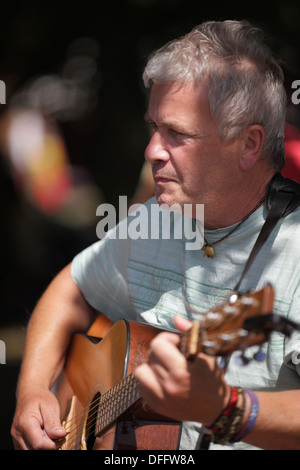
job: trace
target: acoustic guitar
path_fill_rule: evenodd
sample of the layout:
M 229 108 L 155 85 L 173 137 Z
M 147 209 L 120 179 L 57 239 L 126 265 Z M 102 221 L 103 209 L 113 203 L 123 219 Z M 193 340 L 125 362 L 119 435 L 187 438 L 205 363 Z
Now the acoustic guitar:
M 64 370 L 56 391 L 56 395 L 60 404 L 63 424 L 67 432 L 66 438 L 59 449 L 64 450 L 88 450 L 92 449 L 119 450 L 173 450 L 178 448 L 182 424 L 163 416 L 156 415 L 145 408 L 134 373 L 136 367 L 147 360 L 147 352 L 150 340 L 161 330 L 148 325 L 125 320 L 121 320 L 112 325 L 102 339 L 102 331 L 106 331 L 111 324 L 107 319 L 103 326 L 103 318 L 94 324 L 87 335 L 75 335 L 69 350 Z M 188 360 L 193 360 L 196 354 L 201 351 L 209 355 L 229 357 L 232 352 L 238 350 L 243 351 L 251 346 L 261 345 L 268 340 L 270 333 L 275 329 L 289 336 L 295 325 L 282 317 L 273 313 L 274 290 L 270 284 L 260 290 L 242 295 L 233 293 L 221 304 L 200 317 L 199 321 L 193 322 L 191 329 L 181 334 L 179 348 Z

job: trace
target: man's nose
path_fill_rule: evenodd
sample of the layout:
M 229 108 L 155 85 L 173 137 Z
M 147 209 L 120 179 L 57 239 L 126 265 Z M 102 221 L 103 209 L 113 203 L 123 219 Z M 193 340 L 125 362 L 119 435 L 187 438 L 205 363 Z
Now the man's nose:
M 159 131 L 155 131 L 152 136 L 148 145 L 145 150 L 145 156 L 146 160 L 152 163 L 159 161 L 165 161 L 169 159 L 169 153 L 163 137 Z

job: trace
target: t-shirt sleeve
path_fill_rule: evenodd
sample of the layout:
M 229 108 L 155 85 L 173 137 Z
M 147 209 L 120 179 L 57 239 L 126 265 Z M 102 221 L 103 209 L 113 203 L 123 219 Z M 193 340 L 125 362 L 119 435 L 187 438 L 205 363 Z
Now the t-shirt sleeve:
M 121 222 L 118 226 L 108 232 L 105 238 L 95 243 L 78 254 L 72 261 L 71 270 L 72 279 L 78 287 L 89 304 L 97 310 L 107 316 L 113 321 L 117 321 L 122 318 L 135 319 L 136 313 L 130 299 L 128 291 L 127 274 L 127 268 L 130 246 L 130 242 L 129 238 L 123 239 L 119 237 Z

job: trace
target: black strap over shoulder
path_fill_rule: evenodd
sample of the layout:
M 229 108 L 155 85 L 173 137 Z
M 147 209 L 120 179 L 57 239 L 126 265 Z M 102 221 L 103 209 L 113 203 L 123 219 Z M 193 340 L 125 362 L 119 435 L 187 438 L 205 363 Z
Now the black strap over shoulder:
M 267 218 L 259 234 L 255 244 L 250 254 L 241 277 L 235 288 L 236 291 L 238 291 L 242 281 L 264 243 L 280 218 L 284 217 L 292 212 L 300 203 L 300 184 L 293 180 L 283 177 L 280 173 L 276 173 L 270 182 L 267 188 L 266 199 L 266 206 L 268 213 Z
M 300 203 L 300 184 L 293 180 L 288 178 L 284 178 L 280 173 L 276 173 L 270 182 L 267 188 L 266 201 L 266 206 L 269 213 L 274 203 L 278 204 L 278 195 L 281 199 L 285 194 L 289 202 L 281 217 L 287 215 L 295 209 Z

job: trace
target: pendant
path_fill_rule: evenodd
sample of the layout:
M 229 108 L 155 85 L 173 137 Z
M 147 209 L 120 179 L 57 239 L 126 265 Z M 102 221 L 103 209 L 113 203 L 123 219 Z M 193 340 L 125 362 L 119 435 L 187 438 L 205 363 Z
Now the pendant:
M 207 244 L 206 244 L 204 245 L 203 245 L 201 249 L 204 251 L 204 256 L 206 256 L 210 258 L 214 258 L 214 249 L 211 245 Z

